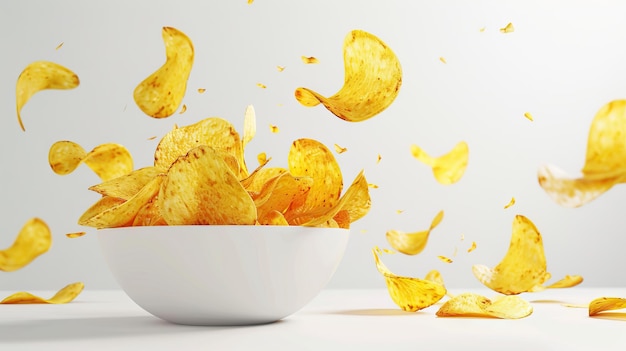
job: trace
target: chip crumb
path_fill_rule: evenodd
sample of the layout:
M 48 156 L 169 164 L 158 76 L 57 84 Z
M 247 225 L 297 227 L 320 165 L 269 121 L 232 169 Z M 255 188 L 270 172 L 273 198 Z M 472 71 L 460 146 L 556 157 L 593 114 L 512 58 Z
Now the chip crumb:
M 311 57 L 303 56 L 301 58 L 304 63 L 307 64 L 315 64 L 319 63 L 319 61 L 316 57 L 310 56 Z
M 516 202 L 516 201 L 515 197 L 512 197 L 510 201 L 504 206 L 504 209 L 507 209 L 514 205 Z
M 250 5 L 255 1 L 253 0 L 247 0 L 247 4 Z
M 186 112 L 187 108 L 186 104 L 183 104 L 181 109 L 179 113 L 180 114 L 182 114 Z
M 285 68 L 285 66 L 281 66 L 280 65 L 276 66 L 276 67 L 278 71 L 279 72 L 283 72 Z
M 379 164 L 382 159 L 382 157 L 379 153 L 377 156 L 377 160 L 376 163 Z
M 531 121 L 534 121 L 532 114 L 529 112 L 525 112 L 524 115 L 524 117 Z
M 439 59 L 443 64 L 447 64 L 447 60 L 443 57 L 439 57 Z
M 268 88 L 267 87 L 266 85 L 261 83 L 257 83 L 257 85 L 256 83 L 257 87 L 264 89 Z
M 470 253 L 476 249 L 477 247 L 477 245 L 475 241 L 473 241 L 471 245 L 467 250 L 468 253 Z
M 71 238 L 76 238 L 84 236 L 87 233 L 85 232 L 75 232 L 73 233 L 68 233 L 67 232 L 66 237 Z
M 152 140 L 156 139 L 157 136 L 152 136 L 148 138 L 146 139 L 148 140 Z
M 453 262 L 453 260 L 445 256 L 441 255 L 440 256 L 439 254 L 438 259 L 445 263 L 449 263 L 448 264 Z
M 500 27 L 500 32 L 503 33 L 510 33 L 514 32 L 514 28 L 513 24 L 509 22 L 505 27 L 501 28 Z
M 378 189 L 379 187 L 379 186 L 373 183 L 368 183 L 368 187 L 374 189 Z
M 334 144 L 335 151 L 339 154 L 341 154 L 347 151 L 348 149 L 345 147 L 341 147 L 340 145 L 336 144 Z
M 278 133 L 280 131 L 278 126 L 274 125 L 270 125 L 270 131 L 273 133 Z
M 59 50 L 64 44 L 64 42 L 62 42 L 56 46 L 55 50 Z
M 199 94 L 203 94 L 206 90 L 205 88 L 198 88 L 197 91 Z
M 483 32 L 485 32 L 486 28 L 487 27 L 482 27 L 478 30 L 482 33 Z

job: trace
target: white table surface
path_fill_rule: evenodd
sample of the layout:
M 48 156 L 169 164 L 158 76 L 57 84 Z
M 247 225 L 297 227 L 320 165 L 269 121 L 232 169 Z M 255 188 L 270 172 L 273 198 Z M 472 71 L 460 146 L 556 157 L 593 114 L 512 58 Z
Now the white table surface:
M 601 318 L 588 318 L 586 308 L 567 307 L 562 304 L 586 305 L 594 298 L 605 296 L 626 297 L 626 288 L 577 288 L 557 290 L 521 295 L 533 304 L 534 312 L 527 318 L 515 320 L 468 318 L 437 318 L 435 314 L 439 305 L 414 313 L 403 312 L 394 305 L 384 290 L 325 290 L 305 308 L 284 320 L 266 325 L 238 327 L 199 327 L 175 325 L 156 318 L 139 308 L 121 291 L 84 291 L 74 302 L 64 305 L 0 305 L 0 350 L 135 350 L 393 350 L 533 350 L 626 350 L 626 310 L 616 311 Z M 492 292 L 485 290 L 476 290 L 488 297 L 495 296 Z M 49 297 L 54 292 L 38 292 L 44 297 Z M 464 291 L 452 289 L 450 293 L 460 293 Z M 11 293 L 0 291 L 2 297 Z

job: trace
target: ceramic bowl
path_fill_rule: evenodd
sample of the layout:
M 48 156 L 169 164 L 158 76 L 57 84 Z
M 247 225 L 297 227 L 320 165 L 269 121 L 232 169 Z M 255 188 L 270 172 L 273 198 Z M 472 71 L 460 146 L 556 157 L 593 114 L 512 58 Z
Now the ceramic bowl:
M 98 240 L 108 266 L 121 287 L 134 302 L 153 315 L 169 322 L 191 325 L 244 325 L 268 323 L 287 317 L 305 306 L 325 287 L 341 261 L 349 238 L 349 230 L 345 229 L 290 226 L 155 226 L 102 229 L 97 232 Z

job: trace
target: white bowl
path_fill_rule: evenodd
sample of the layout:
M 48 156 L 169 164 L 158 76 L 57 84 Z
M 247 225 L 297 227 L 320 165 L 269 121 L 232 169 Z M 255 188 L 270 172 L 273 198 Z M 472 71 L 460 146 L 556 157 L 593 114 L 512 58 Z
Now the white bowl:
M 191 226 L 155 226 L 102 229 L 97 232 L 100 245 L 109 267 L 120 286 L 133 301 L 150 313 L 160 318 L 174 323 L 193 325 L 243 325 L 267 323 L 279 320 L 301 309 L 321 291 L 333 275 L 343 256 L 349 237 L 349 230 L 345 229 L 289 226 Z

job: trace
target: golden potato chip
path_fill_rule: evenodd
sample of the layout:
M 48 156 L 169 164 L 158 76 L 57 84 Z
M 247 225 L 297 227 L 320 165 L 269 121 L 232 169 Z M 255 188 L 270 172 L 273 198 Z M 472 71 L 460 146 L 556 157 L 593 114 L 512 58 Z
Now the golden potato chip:
M 283 72 L 285 68 L 284 66 L 280 66 L 280 65 L 276 67 L 279 72 Z
M 380 187 L 376 184 L 372 183 L 368 183 L 368 187 L 373 189 L 377 189 Z
M 193 149 L 186 155 L 177 159 L 171 166 L 168 171 L 158 196 L 158 206 L 160 207 L 162 216 L 169 225 L 211 224 L 218 225 L 250 225 L 255 224 L 257 217 L 257 211 L 254 202 L 246 190 L 240 183 L 228 164 L 224 160 L 223 155 L 209 146 L 204 145 Z
M 147 115 L 156 118 L 163 118 L 171 116 L 179 107 L 185 94 L 188 80 L 194 60 L 194 49 L 193 44 L 189 38 L 182 32 L 177 29 L 170 27 L 163 27 L 162 31 L 162 35 L 165 46 L 166 56 L 166 62 L 157 70 L 140 83 L 135 89 L 133 96 L 138 107 Z
M 439 59 L 442 63 L 447 64 L 447 60 L 443 57 L 439 57 Z
M 123 199 L 114 197 L 105 196 L 100 198 L 97 202 L 91 205 L 81 216 L 78 221 L 80 223 L 96 216 L 102 213 L 128 201 Z
M 531 113 L 529 112 L 525 112 L 524 115 L 524 117 L 531 121 L 534 121 L 534 119 Z
M 501 28 L 500 27 L 500 32 L 503 33 L 510 33 L 514 32 L 514 27 L 512 23 L 508 23 L 505 27 Z
M 78 224 L 91 227 L 100 228 L 108 228 L 128 226 L 132 224 L 137 214 L 143 207 L 147 203 L 152 200 L 155 195 L 159 193 L 160 186 L 163 181 L 164 176 L 157 176 L 151 180 L 138 192 L 128 200 L 121 202 L 116 198 L 104 197 L 82 215 L 79 219 Z M 98 207 L 105 208 L 98 212 L 96 210 Z M 104 203 L 105 199 L 115 199 Z
M 610 297 L 601 297 L 593 300 L 589 305 L 588 310 L 589 316 L 597 316 L 602 312 L 614 310 L 622 309 L 626 308 L 626 298 Z
M 186 112 L 187 111 L 187 107 L 186 104 L 183 104 L 181 109 L 179 113 L 180 114 L 182 114 Z
M 532 314 L 533 310 L 531 304 L 517 296 L 501 296 L 493 301 L 483 296 L 473 293 L 464 293 L 453 297 L 444 303 L 436 313 L 437 317 L 479 317 L 486 318 L 517 319 L 526 317 Z
M 315 64 L 319 63 L 319 61 L 316 57 L 310 56 L 311 57 L 303 56 L 301 58 L 303 62 L 303 63 L 308 64 Z
M 72 301 L 81 293 L 84 288 L 84 284 L 81 281 L 76 283 L 73 283 L 66 286 L 60 290 L 50 299 L 45 299 L 27 292 L 19 292 L 11 295 L 0 301 L 0 304 L 64 304 Z
M 521 215 L 517 215 L 513 222 L 511 239 L 509 248 L 503 260 L 493 269 L 483 265 L 474 265 L 472 269 L 474 274 L 479 281 L 492 290 L 507 295 L 513 295 L 525 292 L 530 292 L 540 288 L 550 277 L 550 273 L 546 272 L 547 267 L 541 235 L 533 223 L 527 218 Z
M 583 282 L 583 277 L 578 275 L 566 275 L 564 278 L 546 287 L 548 289 L 567 288 L 572 287 L 578 285 Z
M 259 164 L 263 164 L 267 162 L 267 154 L 264 152 L 262 152 L 257 155 L 257 160 Z
M 197 91 L 199 94 L 202 94 L 207 91 L 206 90 L 205 88 L 198 88 Z
M 347 210 L 343 209 L 343 210 L 338 211 L 332 219 L 333 219 L 339 228 L 348 229 L 350 228 L 350 225 L 352 221 L 350 216 L 350 212 Z
M 445 263 L 449 263 L 447 264 L 453 263 L 453 260 L 450 258 L 442 255 L 438 255 L 440 256 L 437 256 L 439 260 Z
M 157 146 L 154 158 L 154 166 L 165 172 L 176 159 L 187 154 L 190 150 L 202 145 L 211 147 L 216 150 L 222 151 L 234 156 L 241 167 L 245 164 L 243 153 L 243 144 L 239 134 L 231 123 L 224 119 L 215 117 L 211 117 L 202 120 L 193 124 L 171 130 L 161 140 Z M 240 172 L 235 174 L 239 177 L 243 178 L 247 176 L 243 168 L 241 168 Z
M 17 118 L 21 129 L 25 131 L 21 116 L 21 111 L 23 107 L 30 99 L 33 95 L 40 91 L 50 89 L 58 89 L 63 90 L 72 89 L 78 87 L 80 82 L 78 76 L 73 72 L 65 67 L 53 62 L 43 61 L 37 61 L 30 64 L 22 71 L 17 80 L 16 87 L 16 104 Z
M 48 158 L 50 166 L 55 173 L 61 175 L 66 175 L 73 172 L 81 163 L 85 164 L 91 169 L 104 181 L 119 177 L 129 173 L 133 170 L 133 159 L 128 150 L 122 145 L 111 143 L 102 144 L 97 146 L 88 153 L 78 144 L 70 141 L 58 141 L 50 147 Z
M 278 126 L 274 125 L 270 125 L 269 128 L 270 126 L 270 131 L 273 133 L 278 133 L 280 130 Z
M 341 154 L 347 151 L 347 148 L 339 146 L 338 144 L 334 144 L 334 146 L 336 153 Z
M 146 139 L 148 140 L 152 140 L 156 139 L 156 136 L 152 136 L 148 138 Z
M 66 237 L 71 238 L 76 238 L 81 237 L 87 234 L 83 231 L 80 232 L 66 233 Z
M 255 0 L 247 0 L 248 5 L 251 5 L 254 1 Z
M 438 270 L 431 270 L 431 271 L 427 273 L 424 279 L 430 281 L 434 282 L 442 286 L 446 286 L 444 284 L 443 278 L 441 274 Z
M 443 218 L 444 212 L 440 211 L 433 219 L 428 230 L 410 233 L 406 233 L 398 230 L 389 230 L 386 234 L 386 238 L 391 247 L 400 252 L 409 255 L 416 255 L 423 251 L 426 246 L 430 233 L 433 229 L 437 227 Z
M 341 119 L 352 122 L 360 122 L 375 116 L 387 108 L 395 99 L 399 91 L 402 81 L 402 71 L 399 61 L 394 53 L 382 40 L 367 32 L 360 30 L 354 30 L 346 36 L 343 48 L 345 73 L 344 84 L 340 91 L 330 97 L 326 97 L 310 89 L 301 87 L 297 88 L 295 92 L 296 99 L 303 105 L 309 107 L 316 106 L 321 103 L 332 113 Z
M 252 193 L 258 192 L 262 189 L 265 184 L 273 178 L 279 175 L 287 172 L 287 170 L 283 168 L 279 167 L 272 167 L 268 168 L 261 168 L 252 173 L 250 176 L 240 182 L 245 189 Z
M 15 271 L 22 268 L 30 263 L 40 255 L 48 251 L 51 245 L 52 238 L 50 230 L 46 223 L 42 220 L 38 218 L 32 218 L 27 221 L 21 229 L 12 245 L 6 249 L 0 250 L 0 271 L 4 271 L 8 272 Z
M 514 197 L 512 197 L 510 201 L 504 206 L 504 209 L 507 209 L 514 205 L 516 201 Z
M 545 165 L 538 170 L 538 180 L 540 185 L 553 200 L 564 207 L 579 207 L 593 200 L 610 189 L 616 184 L 626 182 L 626 141 L 623 136 L 626 135 L 626 100 L 615 100 L 604 105 L 596 114 L 591 124 L 588 136 L 585 165 L 582 170 L 582 177 L 575 179 L 556 167 Z
M 379 153 L 377 156 L 377 160 L 376 163 L 379 164 L 382 159 L 382 157 Z
M 462 141 L 457 144 L 449 153 L 435 158 L 430 156 L 424 151 L 416 145 L 411 145 L 411 152 L 414 157 L 423 163 L 431 167 L 435 178 L 440 184 L 449 185 L 458 182 L 463 175 L 468 165 L 469 151 L 467 143 Z
M 408 277 L 398 276 L 392 273 L 384 264 L 378 256 L 385 252 L 376 246 L 372 251 L 375 261 L 377 269 L 384 277 L 391 299 L 404 311 L 414 312 L 430 306 L 436 303 L 446 295 L 447 289 L 442 285 L 430 280 Z
M 64 44 L 64 42 L 60 42 L 62 43 L 58 44 L 56 48 L 55 49 L 55 50 L 59 50 Z
M 161 171 L 154 167 L 145 167 L 133 171 L 127 174 L 121 176 L 90 187 L 89 189 L 104 196 L 115 197 L 127 200 L 139 192 L 144 186 L 158 175 Z
M 257 215 L 259 218 L 264 217 L 267 212 L 278 211 L 282 214 L 288 209 L 291 203 L 297 198 L 307 193 L 313 185 L 313 179 L 309 177 L 295 177 L 290 174 L 285 172 L 278 175 L 270 179 L 264 184 L 259 193 L 252 197 L 257 209 Z
M 468 253 L 470 253 L 476 249 L 477 247 L 477 245 L 475 241 L 473 241 L 471 245 L 467 250 Z
M 264 89 L 268 87 L 266 85 L 261 83 L 257 83 L 257 85 L 256 83 L 257 87 Z

